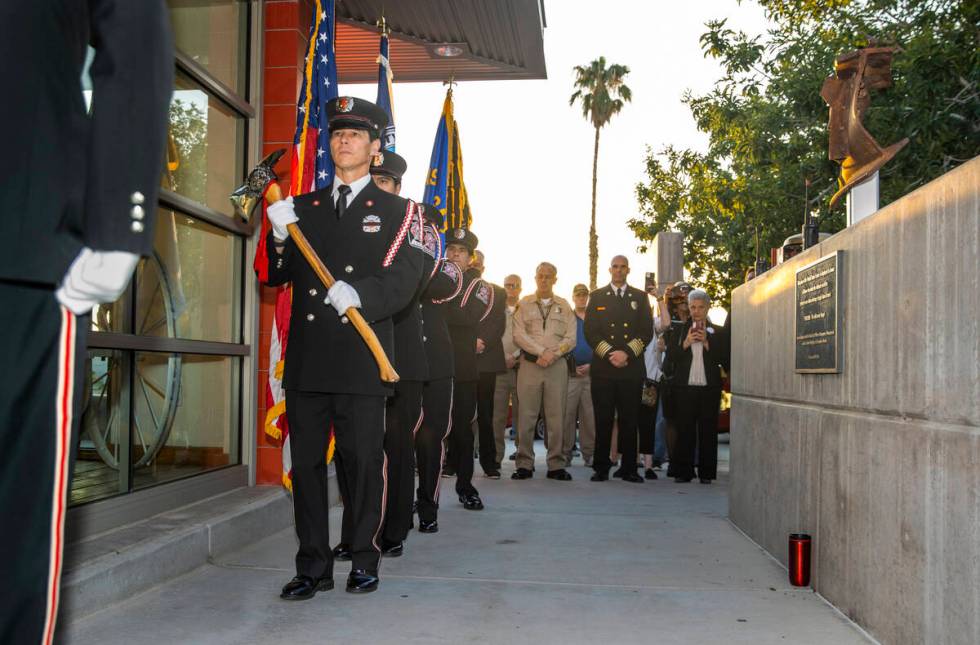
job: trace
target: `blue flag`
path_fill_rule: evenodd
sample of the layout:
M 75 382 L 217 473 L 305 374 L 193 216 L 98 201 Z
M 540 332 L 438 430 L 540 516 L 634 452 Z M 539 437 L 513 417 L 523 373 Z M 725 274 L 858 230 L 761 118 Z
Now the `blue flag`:
M 396 152 L 395 122 L 393 110 L 392 89 L 393 74 L 390 67 L 389 58 L 389 39 L 387 33 L 382 32 L 380 39 L 380 52 L 377 61 L 379 65 L 378 74 L 378 87 L 376 104 L 387 113 L 389 122 L 383 133 L 382 140 L 383 149 L 392 152 Z
M 451 228 L 469 228 L 472 217 L 463 178 L 463 163 L 458 128 L 454 116 L 452 96 L 452 88 L 447 93 L 437 130 L 427 175 L 423 202 L 434 206 L 443 218 L 442 231 Z

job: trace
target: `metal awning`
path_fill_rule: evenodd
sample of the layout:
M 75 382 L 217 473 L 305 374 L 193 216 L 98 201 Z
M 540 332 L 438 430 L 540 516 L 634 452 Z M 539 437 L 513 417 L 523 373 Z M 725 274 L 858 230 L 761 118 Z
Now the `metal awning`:
M 346 83 L 374 82 L 377 76 L 378 30 L 376 24 L 383 11 L 390 32 L 390 59 L 396 82 L 439 81 L 448 79 L 452 75 L 458 80 L 546 79 L 546 71 L 543 44 L 543 29 L 546 25 L 543 0 L 387 0 L 336 0 L 336 50 L 339 80 Z

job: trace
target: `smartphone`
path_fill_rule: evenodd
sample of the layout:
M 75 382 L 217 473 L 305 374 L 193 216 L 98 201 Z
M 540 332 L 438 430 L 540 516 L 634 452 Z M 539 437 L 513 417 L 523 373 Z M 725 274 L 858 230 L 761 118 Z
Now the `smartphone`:
M 650 293 L 656 289 L 656 276 L 655 272 L 645 272 L 645 285 L 644 290 L 648 293 Z

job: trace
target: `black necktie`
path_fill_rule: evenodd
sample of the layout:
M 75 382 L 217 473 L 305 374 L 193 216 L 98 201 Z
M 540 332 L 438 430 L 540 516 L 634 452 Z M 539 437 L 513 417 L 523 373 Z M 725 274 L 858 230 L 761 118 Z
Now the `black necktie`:
M 347 198 L 351 191 L 350 185 L 341 184 L 338 188 L 338 198 L 336 206 L 337 217 L 340 219 L 345 215 L 347 207 Z
M 617 296 L 621 299 L 623 298 L 624 294 L 624 289 L 622 288 L 617 288 Z

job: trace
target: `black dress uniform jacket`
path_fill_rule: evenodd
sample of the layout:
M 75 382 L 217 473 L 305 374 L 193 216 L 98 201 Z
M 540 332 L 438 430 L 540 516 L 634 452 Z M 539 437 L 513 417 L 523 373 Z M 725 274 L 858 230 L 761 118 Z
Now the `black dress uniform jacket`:
M 616 296 L 613 287 L 607 286 L 591 292 L 584 322 L 584 331 L 587 341 L 594 351 L 590 372 L 593 377 L 614 379 L 645 378 L 644 348 L 652 339 L 653 320 L 647 293 L 627 285 L 623 297 Z M 609 353 L 618 350 L 628 353 L 629 361 L 626 367 L 616 368 L 608 360 Z
M 420 282 L 409 306 L 393 315 L 395 349 L 392 362 L 401 380 L 423 381 L 428 380 L 428 372 L 422 318 L 422 300 L 431 280 L 435 276 L 438 260 L 441 254 L 441 240 L 435 225 L 420 216 L 412 224 L 412 241 L 422 250 L 422 273 Z
M 486 283 L 491 287 L 493 296 L 490 312 L 479 324 L 477 330 L 477 336 L 487 345 L 484 351 L 477 355 L 477 365 L 479 373 L 501 373 L 507 370 L 504 354 L 502 338 L 506 328 L 506 294 L 503 288 L 491 283 Z
M 477 381 L 479 377 L 476 349 L 477 326 L 490 312 L 493 302 L 493 292 L 488 284 L 481 279 L 475 270 L 471 269 L 465 272 L 463 278 L 463 292 L 457 307 L 451 305 L 444 310 L 452 342 L 455 367 L 454 374 L 456 381 Z
M 457 306 L 463 290 L 463 274 L 455 264 L 443 257 L 439 262 L 422 300 L 423 335 L 428 367 L 428 380 L 432 381 L 444 378 L 453 377 L 455 373 L 454 352 L 446 317 L 446 309 L 454 302 Z
M 333 276 L 350 284 L 360 296 L 362 315 L 371 326 L 389 357 L 394 350 L 392 315 L 407 307 L 418 287 L 422 274 L 423 254 L 416 247 L 422 243 L 411 238 L 412 221 L 418 221 L 417 211 L 403 198 L 384 192 L 370 182 L 349 205 L 343 219 L 338 219 L 329 188 L 296 197 L 294 203 L 299 227 Z M 392 387 L 380 380 L 378 367 L 366 344 L 345 316 L 339 316 L 333 306 L 325 303 L 326 290 L 291 239 L 287 239 L 281 254 L 275 250 L 277 244 L 270 230 L 267 242 L 270 286 L 292 282 L 293 290 L 289 336 L 286 352 L 284 388 L 295 391 L 379 395 L 389 395 Z
M 6 214 L 0 218 L 0 238 L 8 242 L 0 258 L 0 279 L 54 285 L 60 282 L 82 247 L 148 254 L 152 247 L 156 203 L 166 134 L 165 127 L 174 71 L 173 47 L 166 7 L 160 0 L 27 0 L 1 3 L 0 58 L 3 63 L 4 98 L 0 105 L 0 123 L 4 124 L 3 151 L 0 155 L 0 201 Z M 81 75 L 88 43 L 97 50 L 89 72 L 93 91 L 90 117 L 86 114 Z

